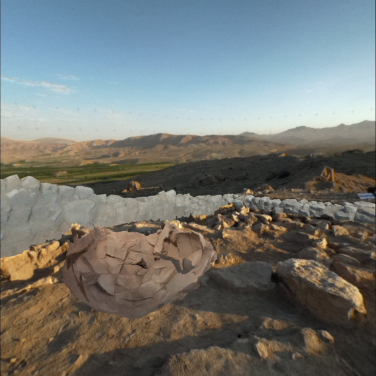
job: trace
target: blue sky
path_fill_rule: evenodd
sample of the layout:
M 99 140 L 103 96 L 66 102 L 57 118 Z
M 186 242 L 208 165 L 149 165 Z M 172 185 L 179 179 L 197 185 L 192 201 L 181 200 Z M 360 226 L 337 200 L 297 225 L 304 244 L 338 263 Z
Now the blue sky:
M 373 0 L 311 0 L 299 1 L 211 0 L 174 1 L 158 0 L 2 0 L 1 5 L 1 108 L 2 136 L 28 140 L 44 137 L 60 137 L 78 140 L 88 140 L 96 138 L 117 139 L 159 132 L 179 134 L 224 134 L 245 132 L 274 133 L 298 126 L 324 127 L 375 119 L 375 4 Z

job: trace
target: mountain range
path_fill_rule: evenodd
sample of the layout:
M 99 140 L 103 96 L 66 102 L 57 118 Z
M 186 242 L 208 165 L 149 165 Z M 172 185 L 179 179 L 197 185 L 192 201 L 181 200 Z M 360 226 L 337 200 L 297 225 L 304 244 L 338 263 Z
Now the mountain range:
M 181 135 L 162 133 L 127 138 L 122 140 L 109 139 L 109 140 L 98 139 L 80 142 L 61 138 L 41 138 L 31 141 L 15 140 L 1 136 L 1 163 L 18 163 L 33 162 L 38 164 L 51 163 L 62 166 L 73 165 L 82 165 L 96 162 L 105 163 L 143 163 L 166 162 L 182 163 L 200 160 L 209 160 L 287 152 L 291 154 L 304 155 L 311 153 L 344 151 L 353 148 L 360 148 L 366 151 L 375 150 L 375 121 L 364 121 L 356 124 L 348 125 L 341 124 L 336 127 L 320 128 L 320 129 L 301 126 L 277 134 L 267 135 L 259 135 L 249 131 L 238 135 L 212 135 L 200 136 L 187 134 Z

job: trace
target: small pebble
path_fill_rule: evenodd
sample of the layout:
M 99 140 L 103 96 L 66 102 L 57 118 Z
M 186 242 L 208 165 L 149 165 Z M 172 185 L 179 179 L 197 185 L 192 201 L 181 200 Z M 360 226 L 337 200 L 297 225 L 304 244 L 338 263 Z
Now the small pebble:
M 292 359 L 295 360 L 301 359 L 303 356 L 299 353 L 293 353 L 292 355 Z

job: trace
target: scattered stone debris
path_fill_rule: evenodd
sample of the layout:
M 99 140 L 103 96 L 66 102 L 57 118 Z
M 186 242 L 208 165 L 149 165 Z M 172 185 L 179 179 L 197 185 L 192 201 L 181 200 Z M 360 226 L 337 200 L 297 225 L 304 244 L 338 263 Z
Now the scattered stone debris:
M 140 191 L 142 187 L 141 183 L 138 181 L 130 181 L 127 185 L 125 189 L 121 192 L 124 193 L 132 192 L 139 191 Z
M 163 300 L 162 292 L 154 291 L 155 281 L 160 286 L 168 267 L 156 268 L 145 293 L 152 293 L 156 310 L 136 319 L 100 312 L 113 309 L 111 293 L 120 287 L 122 294 L 133 293 L 131 275 L 124 274 L 124 285 L 111 285 L 108 270 L 99 279 L 96 271 L 91 282 L 98 285 L 100 307 L 92 308 L 72 294 L 63 282 L 63 266 L 70 251 L 75 255 L 88 242 L 95 231 L 75 223 L 60 239 L 33 246 L 20 255 L 1 259 L 2 341 L 2 372 L 10 374 L 63 374 L 98 375 L 104 373 L 142 375 L 230 375 L 269 374 L 302 375 L 307 373 L 342 375 L 376 373 L 376 363 L 373 358 L 376 313 L 375 290 L 375 230 L 373 225 L 347 222 L 323 216 L 315 218 L 293 213 L 280 213 L 230 202 L 211 215 L 192 216 L 169 222 L 187 237 L 193 231 L 200 234 L 218 255 L 217 261 L 205 265 L 212 268 L 199 278 L 200 271 L 185 292 L 182 284 L 177 284 L 176 297 L 182 297 L 190 290 L 183 300 Z M 166 227 L 162 221 L 145 221 L 110 227 L 114 234 L 126 233 L 132 239 L 159 238 Z M 136 257 L 128 267 L 144 271 L 136 243 L 126 251 Z M 188 266 L 189 256 L 176 265 L 183 272 Z M 81 263 L 84 252 L 76 258 L 70 272 Z M 151 260 L 156 264 L 169 262 L 160 251 L 160 260 Z M 162 247 L 169 252 L 173 242 L 164 241 Z M 144 303 L 134 301 L 140 315 Z M 116 257 L 108 257 L 110 263 L 116 263 Z M 147 252 L 141 258 L 147 263 L 148 256 Z M 117 249 L 112 244 L 105 252 Z

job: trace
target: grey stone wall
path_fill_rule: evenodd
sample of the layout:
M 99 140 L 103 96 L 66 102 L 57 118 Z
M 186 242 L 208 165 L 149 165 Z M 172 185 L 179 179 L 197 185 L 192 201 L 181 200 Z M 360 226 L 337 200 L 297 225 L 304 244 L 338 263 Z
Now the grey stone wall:
M 45 183 L 41 183 L 35 178 L 28 176 L 20 180 L 17 174 L 1 180 L 1 257 L 7 257 L 21 253 L 31 245 L 45 242 L 46 240 L 59 239 L 63 233 L 69 230 L 71 224 L 78 223 L 88 228 L 114 226 L 120 224 L 145 220 L 170 220 L 184 216 L 208 214 L 213 214 L 219 207 L 233 202 L 238 207 L 245 205 L 255 209 L 298 214 L 313 217 L 325 214 L 340 220 L 349 220 L 358 222 L 375 224 L 375 204 L 360 202 L 354 204 L 334 205 L 330 202 L 320 203 L 304 200 L 298 201 L 294 199 L 280 200 L 273 200 L 268 197 L 258 197 L 229 194 L 213 196 L 203 196 L 177 195 L 175 191 L 161 192 L 157 195 L 132 199 L 113 195 L 95 195 L 91 188 L 80 186 L 75 188 Z

